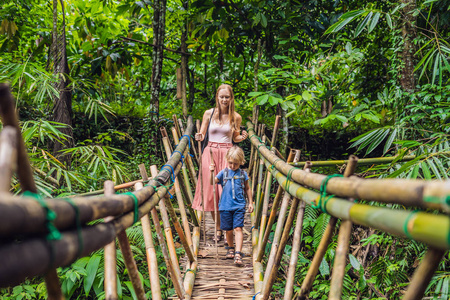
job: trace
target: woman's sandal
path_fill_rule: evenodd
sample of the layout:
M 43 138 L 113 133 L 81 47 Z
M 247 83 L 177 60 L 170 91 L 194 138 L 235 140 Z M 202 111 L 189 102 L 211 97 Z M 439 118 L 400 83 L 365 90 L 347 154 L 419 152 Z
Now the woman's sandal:
M 237 266 L 242 267 L 244 264 L 242 259 L 244 255 L 243 254 L 242 252 L 238 251 L 236 251 L 234 257 L 234 262 Z
M 225 247 L 226 250 L 227 248 L 226 259 L 231 259 L 235 258 L 235 253 L 234 249 L 236 248 L 233 247 Z

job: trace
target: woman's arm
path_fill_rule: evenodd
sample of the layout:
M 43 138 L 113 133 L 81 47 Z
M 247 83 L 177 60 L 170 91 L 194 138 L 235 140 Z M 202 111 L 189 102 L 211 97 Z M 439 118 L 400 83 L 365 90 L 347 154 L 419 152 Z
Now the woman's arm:
M 195 140 L 198 141 L 203 141 L 205 136 L 209 121 L 212 116 L 211 117 L 212 111 L 212 109 L 208 109 L 210 110 L 206 110 L 203 116 L 202 121 L 201 127 L 199 132 L 195 134 Z
M 235 128 L 239 128 L 233 132 L 233 141 L 237 143 L 241 142 L 247 138 L 248 136 L 248 134 L 244 129 L 241 134 L 240 131 L 240 126 L 242 122 L 242 118 L 237 112 L 236 115 L 236 119 L 235 117 L 236 123 L 236 124 Z

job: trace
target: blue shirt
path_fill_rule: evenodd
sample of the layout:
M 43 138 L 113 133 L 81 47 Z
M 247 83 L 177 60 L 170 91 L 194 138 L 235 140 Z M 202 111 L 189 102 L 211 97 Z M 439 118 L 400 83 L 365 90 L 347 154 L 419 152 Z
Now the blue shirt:
M 218 178 L 219 182 L 223 187 L 222 195 L 219 204 L 219 211 L 228 211 L 235 210 L 246 207 L 246 201 L 244 196 L 245 182 L 249 179 L 247 173 L 238 169 L 234 171 L 228 168 L 225 168 L 218 173 L 216 177 Z M 232 177 L 236 178 L 234 180 L 230 179 L 224 179 L 225 171 L 227 169 L 227 178 Z M 234 181 L 234 194 L 235 198 L 233 199 L 232 181 Z M 236 177 L 241 177 L 241 173 L 244 178 L 241 179 Z M 224 186 L 224 180 L 226 181 Z

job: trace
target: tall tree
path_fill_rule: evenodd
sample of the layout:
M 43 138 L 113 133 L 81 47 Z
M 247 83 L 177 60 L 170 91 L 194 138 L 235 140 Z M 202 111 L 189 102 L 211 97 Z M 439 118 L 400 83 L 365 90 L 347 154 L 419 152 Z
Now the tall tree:
M 165 25 L 166 6 L 167 2 L 166 0 L 156 0 L 154 3 L 153 33 L 154 34 L 153 39 L 154 48 L 152 57 L 153 61 L 152 69 L 151 84 L 151 111 L 153 115 L 154 120 L 157 120 L 159 113 L 159 102 L 160 88 L 162 72 L 163 63 L 164 47 Z
M 416 37 L 416 32 L 415 27 L 416 18 L 413 13 L 416 8 L 415 0 L 401 0 L 400 2 L 405 5 L 402 10 L 404 17 L 402 23 L 402 36 L 404 44 L 403 43 L 402 58 L 403 64 L 400 81 L 402 88 L 406 91 L 411 93 L 415 91 L 415 79 L 414 75 L 415 61 L 415 47 L 413 42 Z
M 72 99 L 71 90 L 68 88 L 69 82 L 68 76 L 69 72 L 69 67 L 67 61 L 65 26 L 65 13 L 63 0 L 60 0 L 62 11 L 62 18 L 61 25 L 58 27 L 58 0 L 53 0 L 53 19 L 52 42 L 50 51 L 52 63 L 53 72 L 58 79 L 54 85 L 59 94 L 53 96 L 53 121 L 68 125 L 60 130 L 66 135 L 66 139 L 60 141 L 56 141 L 53 146 L 53 154 L 67 165 L 70 165 L 71 159 L 69 155 L 62 155 L 60 151 L 73 146 L 72 115 Z

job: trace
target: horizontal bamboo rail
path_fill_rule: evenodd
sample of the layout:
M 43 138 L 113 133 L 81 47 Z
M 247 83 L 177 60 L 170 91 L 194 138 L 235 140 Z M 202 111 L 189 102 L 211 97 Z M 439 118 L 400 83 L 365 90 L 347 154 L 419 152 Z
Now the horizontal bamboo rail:
M 417 207 L 425 209 L 429 208 L 442 210 L 446 212 L 450 212 L 450 180 L 444 181 L 430 181 L 406 179 L 363 179 L 355 177 L 348 178 L 332 178 L 328 181 L 327 188 L 327 193 L 342 197 L 389 203 L 401 204 L 410 207 Z M 301 169 L 297 169 L 282 161 L 260 142 L 253 129 L 252 124 L 248 122 L 247 124 L 252 144 L 258 147 L 259 152 L 268 162 L 269 166 L 273 164 L 276 169 L 286 176 L 291 169 L 294 168 L 291 174 L 292 181 L 307 187 L 319 190 L 322 182 L 326 177 L 326 175 L 312 173 L 308 173 Z
M 408 161 L 415 159 L 417 157 L 414 155 L 406 155 L 402 157 L 400 156 L 387 157 L 369 158 L 359 159 L 357 164 L 362 165 L 379 164 L 390 163 L 396 160 L 401 162 Z M 309 161 L 313 167 L 321 167 L 341 165 L 348 164 L 349 160 L 328 160 L 326 161 Z M 303 167 L 308 161 L 301 161 L 303 162 L 292 163 L 288 163 L 291 165 L 297 167 Z

